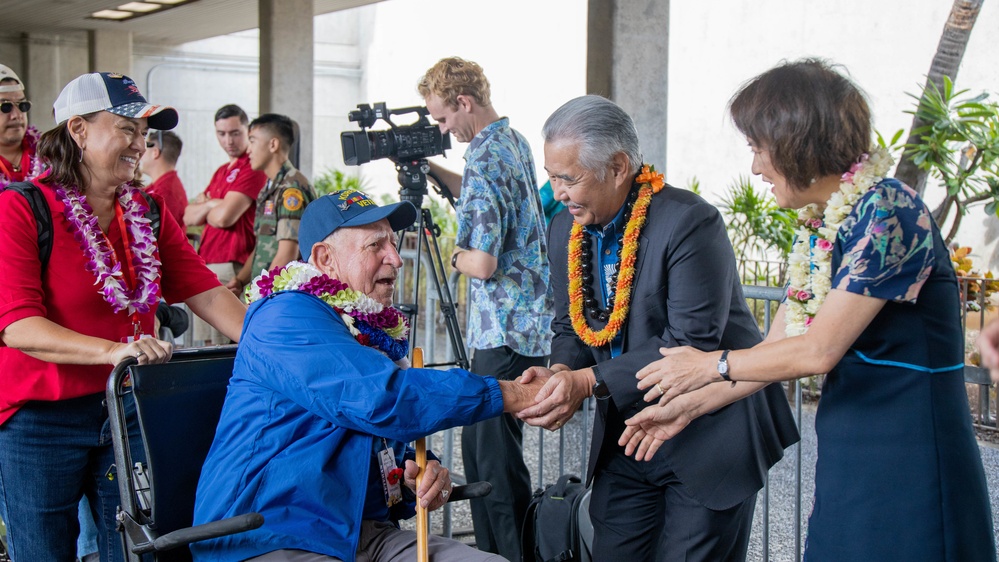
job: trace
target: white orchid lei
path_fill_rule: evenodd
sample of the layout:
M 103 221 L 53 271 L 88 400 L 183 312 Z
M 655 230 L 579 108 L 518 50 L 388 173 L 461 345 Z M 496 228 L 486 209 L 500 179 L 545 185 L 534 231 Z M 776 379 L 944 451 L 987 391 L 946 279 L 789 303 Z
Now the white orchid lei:
M 263 273 L 251 282 L 245 292 L 247 302 L 251 303 L 278 292 L 295 290 L 314 295 L 337 311 L 356 340 L 361 344 L 375 348 L 386 354 L 392 361 L 397 361 L 408 355 L 408 343 L 407 339 L 409 328 L 407 319 L 397 308 L 384 306 L 362 292 L 351 289 L 344 283 L 326 275 L 311 264 L 296 261 Z
M 160 290 L 157 282 L 161 263 L 156 256 L 156 240 L 150 221 L 145 215 L 147 211 L 145 204 L 137 201 L 138 190 L 130 184 L 124 184 L 116 189 L 116 196 L 127 231 L 120 233 L 131 254 L 131 263 L 135 276 L 133 288 L 127 287 L 121 263 L 98 224 L 98 220 L 83 194 L 72 188 L 56 186 L 55 192 L 57 199 L 63 203 L 65 217 L 73 229 L 75 238 L 79 244 L 87 260 L 86 269 L 96 276 L 96 285 L 100 285 L 100 293 L 116 313 L 126 309 L 129 314 L 136 312 L 145 314 L 157 305 Z
M 838 191 L 831 194 L 823 212 L 817 204 L 808 205 L 799 211 L 796 237 L 789 259 L 789 279 L 786 304 L 786 335 L 790 337 L 805 333 L 831 289 L 832 279 L 831 261 L 834 244 L 840 228 L 862 195 L 882 180 L 894 161 L 887 151 L 880 147 L 873 147 L 869 154 L 865 154 L 842 176 Z

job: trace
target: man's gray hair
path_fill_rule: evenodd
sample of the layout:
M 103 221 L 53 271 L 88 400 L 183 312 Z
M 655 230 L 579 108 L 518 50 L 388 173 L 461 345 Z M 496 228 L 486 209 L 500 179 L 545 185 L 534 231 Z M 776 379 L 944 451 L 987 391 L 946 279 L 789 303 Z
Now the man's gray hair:
M 637 131 L 632 119 L 621 107 L 606 98 L 595 95 L 586 95 L 571 100 L 560 107 L 545 122 L 542 132 L 545 143 L 564 141 L 577 143 L 579 151 L 578 157 L 580 166 L 594 173 L 599 181 L 604 180 L 608 165 L 616 153 L 623 152 L 628 158 L 632 173 L 638 173 L 642 163 Z

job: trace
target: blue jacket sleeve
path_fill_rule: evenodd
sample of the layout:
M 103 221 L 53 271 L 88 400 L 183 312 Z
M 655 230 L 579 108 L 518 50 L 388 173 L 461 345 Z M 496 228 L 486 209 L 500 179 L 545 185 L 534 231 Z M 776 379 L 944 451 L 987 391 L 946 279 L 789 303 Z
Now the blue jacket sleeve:
M 236 366 L 235 375 L 256 379 L 257 383 L 284 395 L 306 409 L 340 427 L 406 442 L 451 427 L 470 424 L 499 415 L 503 410 L 502 395 L 495 378 L 475 375 L 463 370 L 402 369 L 377 350 L 359 344 L 351 335 L 336 311 L 317 298 L 300 292 L 284 292 L 255 303 L 248 312 L 240 345 L 243 349 Z

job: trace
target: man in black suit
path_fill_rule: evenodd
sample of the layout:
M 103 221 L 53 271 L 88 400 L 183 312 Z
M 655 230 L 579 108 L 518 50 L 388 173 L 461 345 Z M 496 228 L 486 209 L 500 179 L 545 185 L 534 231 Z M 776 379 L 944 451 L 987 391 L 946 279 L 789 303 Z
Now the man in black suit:
M 590 394 L 598 398 L 587 478 L 593 485 L 590 514 L 594 527 L 593 560 L 667 561 L 682 560 L 745 560 L 756 497 L 768 470 L 799 437 L 781 386 L 772 384 L 748 397 L 693 420 L 647 462 L 634 460 L 618 442 L 627 419 L 645 407 L 654 407 L 661 390 L 639 391 L 635 375 L 639 369 L 660 358 L 659 348 L 688 345 L 704 350 L 746 349 L 761 341 L 760 332 L 744 301 L 733 252 L 719 211 L 695 194 L 663 184 L 662 176 L 642 164 L 634 122 L 619 106 L 599 96 L 586 96 L 566 102 L 544 125 L 545 163 L 556 196 L 568 208 L 555 217 L 549 229 L 549 254 L 556 309 L 550 371 L 535 367 L 526 372 L 531 376 L 550 377 L 538 395 L 536 405 L 518 414 L 526 422 L 554 430 L 564 424 Z M 637 250 L 626 234 L 638 227 Z

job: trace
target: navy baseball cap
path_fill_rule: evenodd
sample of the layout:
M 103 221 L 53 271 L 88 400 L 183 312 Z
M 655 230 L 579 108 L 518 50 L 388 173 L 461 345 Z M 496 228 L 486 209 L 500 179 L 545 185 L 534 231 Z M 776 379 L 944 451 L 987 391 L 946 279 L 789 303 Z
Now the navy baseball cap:
M 417 218 L 417 209 L 412 203 L 405 201 L 384 206 L 379 206 L 364 193 L 356 191 L 345 190 L 328 194 L 313 201 L 306 208 L 299 225 L 299 247 L 303 261 L 307 261 L 311 255 L 312 247 L 323 240 L 339 228 L 361 226 L 373 223 L 383 219 L 388 219 L 390 226 L 395 232 L 413 225 Z
M 53 109 L 56 123 L 60 124 L 75 116 L 104 111 L 131 118 L 146 118 L 150 129 L 169 130 L 176 126 L 179 119 L 177 111 L 172 107 L 149 104 L 141 93 L 132 79 L 124 75 L 116 73 L 95 72 L 79 76 L 64 87 L 54 104 Z

